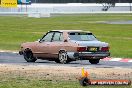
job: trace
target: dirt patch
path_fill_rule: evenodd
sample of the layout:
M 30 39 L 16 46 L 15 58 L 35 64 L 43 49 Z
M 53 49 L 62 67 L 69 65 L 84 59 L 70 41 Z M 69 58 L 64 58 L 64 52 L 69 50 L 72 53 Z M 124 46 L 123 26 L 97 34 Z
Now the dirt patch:
M 3 77 L 7 78 L 10 77 L 14 78 L 21 77 L 25 77 L 34 79 L 38 79 L 55 80 L 77 80 L 81 75 L 81 67 L 72 67 L 60 66 L 56 66 L 40 65 L 22 65 L 6 64 L 0 64 L 0 78 L 5 78 Z M 87 70 L 89 72 L 91 80 L 92 79 L 128 79 L 132 80 L 132 69 L 124 68 L 92 68 L 88 69 L 84 69 Z

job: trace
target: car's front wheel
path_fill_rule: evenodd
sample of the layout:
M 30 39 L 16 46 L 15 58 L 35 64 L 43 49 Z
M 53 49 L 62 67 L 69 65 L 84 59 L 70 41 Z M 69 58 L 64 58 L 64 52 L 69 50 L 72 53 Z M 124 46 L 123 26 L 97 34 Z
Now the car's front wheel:
M 56 59 L 58 60 L 55 60 L 56 63 L 60 63 L 60 60 Z
M 37 60 L 34 56 L 33 58 L 33 54 L 32 51 L 28 50 L 26 50 L 23 52 L 24 58 L 27 62 L 35 62 Z
M 92 64 L 98 64 L 100 60 L 101 59 L 91 59 L 88 61 Z

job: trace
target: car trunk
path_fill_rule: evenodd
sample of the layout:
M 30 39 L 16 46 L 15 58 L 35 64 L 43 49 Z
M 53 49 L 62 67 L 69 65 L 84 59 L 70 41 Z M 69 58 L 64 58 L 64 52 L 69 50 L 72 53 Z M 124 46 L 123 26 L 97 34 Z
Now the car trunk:
M 82 46 L 87 47 L 87 51 L 91 52 L 95 52 L 100 51 L 102 47 L 108 47 L 108 43 L 103 42 L 99 41 L 71 41 L 78 44 L 80 45 L 78 46 L 80 46 L 84 47 Z

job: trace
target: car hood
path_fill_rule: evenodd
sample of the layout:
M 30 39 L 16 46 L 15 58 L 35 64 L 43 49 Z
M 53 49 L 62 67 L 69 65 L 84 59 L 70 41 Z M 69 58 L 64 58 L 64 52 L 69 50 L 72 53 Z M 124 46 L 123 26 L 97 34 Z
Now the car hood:
M 22 43 L 21 46 L 31 46 L 35 44 L 37 42 L 25 42 L 27 43 Z
M 97 41 L 76 41 L 72 40 L 71 42 L 73 42 L 79 44 L 81 46 L 92 46 L 101 47 L 105 47 L 109 46 L 109 44 L 105 42 Z

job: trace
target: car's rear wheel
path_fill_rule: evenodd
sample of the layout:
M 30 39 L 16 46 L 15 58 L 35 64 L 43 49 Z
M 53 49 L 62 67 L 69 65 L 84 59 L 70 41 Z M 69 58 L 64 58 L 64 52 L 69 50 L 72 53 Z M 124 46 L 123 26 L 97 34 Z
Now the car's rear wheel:
M 23 52 L 24 58 L 27 62 L 35 62 L 37 60 L 34 56 L 33 58 L 33 54 L 31 50 L 26 50 Z
M 64 51 L 60 51 L 59 54 L 58 58 L 59 56 L 59 62 L 63 64 L 65 64 L 69 61 L 68 60 L 67 52 L 63 50 Z
M 88 61 L 92 64 L 98 64 L 100 60 L 101 59 L 91 59 Z

